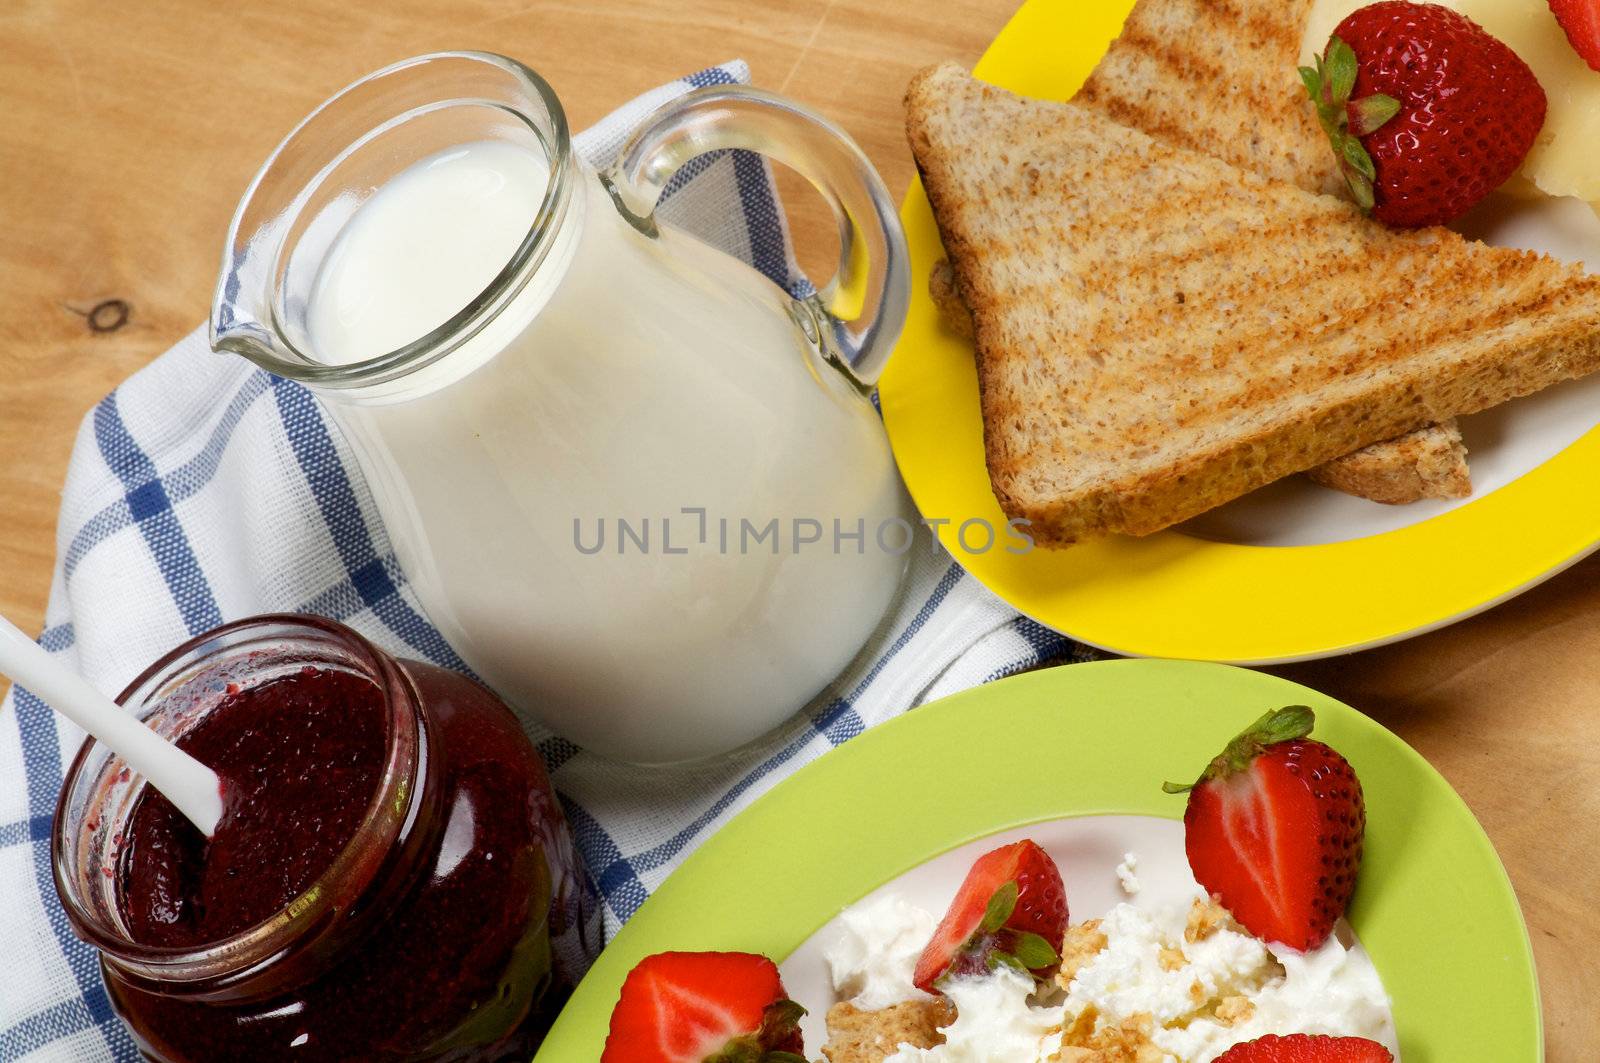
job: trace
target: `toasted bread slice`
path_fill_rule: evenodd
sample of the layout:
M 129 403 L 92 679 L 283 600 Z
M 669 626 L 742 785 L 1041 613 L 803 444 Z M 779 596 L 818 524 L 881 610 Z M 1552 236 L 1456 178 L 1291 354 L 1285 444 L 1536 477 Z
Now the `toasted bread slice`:
M 1414 431 L 1396 439 L 1376 443 L 1307 471 L 1306 475 L 1317 484 L 1384 504 L 1407 504 L 1427 498 L 1446 499 L 1470 497 L 1472 489 L 1466 448 L 1456 421 L 1452 419 Z M 929 276 L 929 293 L 945 326 L 968 341 L 974 338 L 974 326 L 948 258 L 936 261 Z
M 1156 141 L 1080 105 L 1027 100 L 976 81 L 947 63 L 918 75 L 908 91 L 908 134 L 962 293 L 974 316 L 987 460 L 994 490 L 1006 514 L 1030 520 L 1033 540 L 1052 547 L 1117 532 L 1148 535 L 1281 477 L 1459 414 L 1470 413 L 1600 368 L 1600 279 L 1540 255 L 1472 243 L 1443 228 L 1398 233 L 1364 217 L 1349 203 L 1237 169 L 1219 159 Z
M 1321 131 L 1297 74 L 1302 37 L 1313 0 L 1138 0 L 1117 37 L 1074 100 L 1166 143 L 1217 156 L 1238 167 L 1318 192 L 1345 194 L 1325 133 Z M 1312 476 L 1317 483 L 1381 502 L 1402 503 L 1429 497 L 1462 497 L 1471 493 L 1465 449 L 1455 424 L 1411 432 L 1404 441 L 1380 441 Z

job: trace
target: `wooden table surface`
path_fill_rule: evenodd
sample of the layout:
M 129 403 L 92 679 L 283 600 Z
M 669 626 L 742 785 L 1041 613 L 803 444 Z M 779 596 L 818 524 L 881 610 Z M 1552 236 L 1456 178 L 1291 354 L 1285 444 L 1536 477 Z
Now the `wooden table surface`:
M 379 7 L 332 0 L 150 0 L 132 5 L 69 0 L 10 0 L 0 13 L 0 490 L 5 500 L 0 528 L 0 612 L 37 631 L 50 581 L 58 493 L 78 422 L 100 396 L 205 319 L 227 220 L 250 175 L 284 132 L 317 102 L 353 78 L 405 55 L 456 47 L 497 50 L 529 62 L 554 84 L 578 129 L 647 87 L 724 58 L 747 58 L 758 84 L 791 94 L 835 118 L 858 139 L 893 189 L 905 188 L 913 170 L 901 131 L 899 96 L 914 69 L 944 57 L 972 62 L 1010 14 L 1015 0 L 969 0 L 959 5 L 902 0 L 393 0 Z M 1600 955 L 1600 754 L 1594 739 L 1600 651 L 1599 557 L 1476 619 L 1393 647 L 1280 670 L 1361 708 L 1400 733 L 1445 774 L 1479 816 L 1508 866 L 1527 915 L 1544 991 L 1549 1060 L 1576 1063 L 1600 1057 Z M 797 201 L 800 231 L 824 227 L 820 200 Z

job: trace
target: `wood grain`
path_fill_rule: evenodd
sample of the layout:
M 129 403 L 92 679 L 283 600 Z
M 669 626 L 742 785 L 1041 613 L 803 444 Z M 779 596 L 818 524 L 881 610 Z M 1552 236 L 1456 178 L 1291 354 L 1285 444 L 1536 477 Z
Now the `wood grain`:
M 1518 598 L 1471 620 L 1412 640 L 1353 655 L 1273 670 L 1357 707 L 1402 736 L 1449 780 L 1482 824 L 1505 863 L 1528 923 L 1541 984 L 1549 1061 L 1586 1063 L 1600 1056 L 1600 970 L 1586 955 L 1600 948 L 1600 908 L 1593 899 L 1600 880 L 1600 759 L 1595 741 L 1600 670 L 1600 559 L 1598 555 Z
M 312 106 L 352 78 L 406 55 L 455 46 L 501 51 L 530 63 L 553 83 L 580 129 L 623 100 L 688 70 L 737 56 L 749 60 L 758 84 L 789 93 L 831 115 L 859 140 L 893 189 L 903 188 L 913 172 L 902 134 L 899 100 L 912 71 L 939 58 L 973 61 L 1010 14 L 1014 0 L 968 0 L 960 5 L 898 0 L 638 0 L 579 3 L 556 0 L 396 0 L 370 8 L 327 0 L 251 0 L 223 5 L 194 0 L 109 4 L 77 0 L 10 0 L 0 10 L 0 452 L 0 573 L 0 611 L 33 630 L 40 627 L 55 549 L 54 523 L 62 476 L 79 421 L 102 395 L 205 318 L 228 216 L 250 175 L 279 138 Z M 1600 970 L 1586 955 L 1600 950 L 1600 913 L 1589 897 L 1600 880 L 1600 758 L 1593 740 L 1600 645 L 1600 559 L 1484 616 L 1396 647 L 1280 670 L 1370 712 L 1412 743 L 1445 774 L 1477 813 L 1503 856 L 1526 910 L 1540 969 L 1551 1061 L 1581 1063 L 1600 1052 Z M 831 231 L 822 206 L 785 181 L 802 235 Z M 807 265 L 822 267 L 829 255 L 826 235 L 808 242 Z

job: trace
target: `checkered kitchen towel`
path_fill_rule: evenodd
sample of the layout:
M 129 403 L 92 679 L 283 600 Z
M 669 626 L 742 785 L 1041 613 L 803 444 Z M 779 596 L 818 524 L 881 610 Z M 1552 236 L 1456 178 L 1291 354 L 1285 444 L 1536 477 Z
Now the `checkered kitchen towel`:
M 306 390 L 235 358 L 211 354 L 199 329 L 100 402 L 81 427 L 62 499 L 55 571 L 42 643 L 113 694 L 155 657 L 182 640 L 231 619 L 264 612 L 308 611 L 346 622 L 391 652 L 458 667 L 460 662 L 424 616 L 400 572 L 353 457 Z M 628 919 L 689 851 L 782 777 L 864 730 L 925 700 L 1051 660 L 1083 655 L 1073 643 L 1016 615 L 968 576 L 922 532 L 900 603 L 846 674 L 789 724 L 754 748 L 707 765 L 676 769 L 618 768 L 550 736 L 541 742 L 583 855 L 603 898 L 607 936 Z M 131 1041 L 110 1010 L 92 950 L 71 936 L 51 882 L 48 835 L 58 788 L 83 735 L 27 692 L 13 691 L 0 713 L 0 1060 L 128 1060 L 136 1057 Z M 661 216 L 752 263 L 781 284 L 800 284 L 766 163 L 757 156 L 734 153 L 702 159 L 670 188 Z M 749 80 L 746 65 L 734 61 L 649 92 L 577 138 L 578 150 L 602 166 L 647 111 L 692 87 Z

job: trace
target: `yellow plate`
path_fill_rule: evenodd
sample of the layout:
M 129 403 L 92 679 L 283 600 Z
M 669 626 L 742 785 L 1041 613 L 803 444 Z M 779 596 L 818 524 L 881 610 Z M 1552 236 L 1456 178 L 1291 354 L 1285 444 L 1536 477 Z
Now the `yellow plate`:
M 960 524 L 976 517 L 1004 529 L 1005 518 L 993 496 L 985 467 L 976 377 L 970 345 L 942 328 L 926 287 L 927 272 L 943 251 L 921 184 L 912 186 L 903 208 L 914 277 L 911 310 L 902 340 L 879 386 L 883 413 L 902 475 L 924 517 L 949 521 L 937 527 L 940 540 L 970 573 L 1020 612 L 1081 641 L 1120 653 L 1254 664 L 1305 659 L 1377 645 L 1442 626 L 1501 602 L 1573 563 L 1600 545 L 1600 430 L 1593 430 L 1527 474 L 1459 508 L 1402 529 L 1326 545 L 1257 547 L 1211 542 L 1171 530 L 1142 539 L 1121 537 L 1062 550 L 1009 554 L 1001 543 L 979 554 L 962 548 Z M 1008 24 L 975 69 L 978 77 L 1020 93 L 1054 99 L 1071 98 L 1119 30 L 1132 0 L 1031 0 Z M 985 544 L 978 525 L 966 537 L 975 550 Z

